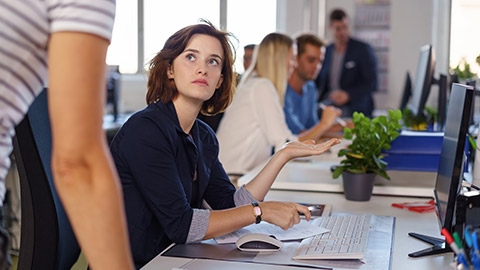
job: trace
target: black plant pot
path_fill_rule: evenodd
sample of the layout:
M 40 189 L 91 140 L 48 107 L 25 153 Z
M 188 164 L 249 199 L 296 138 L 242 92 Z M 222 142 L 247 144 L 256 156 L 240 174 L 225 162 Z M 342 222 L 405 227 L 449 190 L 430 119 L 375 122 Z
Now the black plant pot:
M 342 174 L 343 180 L 344 193 L 347 200 L 356 201 L 369 201 L 371 197 L 373 186 L 374 179 L 376 174 L 375 173 L 359 174 L 355 174 L 348 172 L 344 171 Z

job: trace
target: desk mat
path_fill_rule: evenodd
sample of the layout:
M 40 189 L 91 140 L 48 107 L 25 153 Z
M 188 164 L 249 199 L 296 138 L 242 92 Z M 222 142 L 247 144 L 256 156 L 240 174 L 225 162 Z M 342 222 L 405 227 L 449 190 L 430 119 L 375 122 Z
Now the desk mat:
M 395 217 L 385 216 L 376 216 L 372 215 L 371 223 L 372 227 L 369 232 L 369 237 L 365 254 L 364 260 L 292 260 L 293 255 L 301 243 L 297 241 L 289 242 L 285 242 L 281 250 L 277 252 L 254 253 L 239 251 L 234 244 L 225 244 L 219 245 L 213 239 L 200 242 L 196 244 L 178 244 L 165 251 L 162 256 L 193 258 L 247 262 L 293 266 L 301 266 L 320 269 L 358 269 L 362 270 L 371 269 L 391 269 L 395 223 Z

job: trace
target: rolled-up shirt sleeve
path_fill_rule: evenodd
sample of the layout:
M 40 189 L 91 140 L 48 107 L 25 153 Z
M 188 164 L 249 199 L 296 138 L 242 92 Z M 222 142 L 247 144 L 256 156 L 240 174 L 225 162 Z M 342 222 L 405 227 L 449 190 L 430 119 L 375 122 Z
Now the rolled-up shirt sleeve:
M 235 206 L 240 206 L 249 204 L 257 201 L 252 195 L 245 187 L 245 185 L 244 185 L 236 191 L 234 195 L 234 198 Z
M 186 242 L 187 243 L 193 243 L 201 241 L 205 236 L 208 228 L 210 215 L 210 211 L 205 209 L 193 209 L 193 214 L 191 223 L 187 237 Z
M 111 40 L 115 14 L 115 1 L 104 1 L 82 0 L 48 0 L 47 5 L 48 17 L 51 22 L 50 27 L 51 27 L 50 32 L 70 31 L 90 33 L 99 36 L 108 40 Z
M 193 209 L 193 214 L 191 223 L 187 237 L 186 243 L 193 243 L 198 242 L 204 239 L 206 232 L 208 228 L 210 215 L 210 210 L 204 209 Z M 245 184 L 234 193 L 234 198 L 235 206 L 240 206 L 249 204 L 253 202 L 257 201 L 252 195 L 245 187 Z

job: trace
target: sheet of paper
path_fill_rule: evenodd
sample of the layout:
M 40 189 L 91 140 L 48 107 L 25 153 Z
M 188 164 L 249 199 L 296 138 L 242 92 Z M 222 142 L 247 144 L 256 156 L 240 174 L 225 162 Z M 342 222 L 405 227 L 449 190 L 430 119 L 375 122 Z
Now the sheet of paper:
M 258 224 L 253 224 L 231 233 L 214 239 L 220 244 L 234 243 L 241 237 L 244 235 L 254 233 L 261 233 L 270 235 L 274 235 L 277 239 L 282 241 L 293 240 L 298 240 L 314 236 L 314 235 L 321 234 L 328 232 L 328 230 L 317 226 L 313 224 L 313 221 L 308 222 L 302 219 L 299 223 L 295 225 L 291 228 L 285 231 L 279 227 L 275 225 L 266 222 L 262 222 Z

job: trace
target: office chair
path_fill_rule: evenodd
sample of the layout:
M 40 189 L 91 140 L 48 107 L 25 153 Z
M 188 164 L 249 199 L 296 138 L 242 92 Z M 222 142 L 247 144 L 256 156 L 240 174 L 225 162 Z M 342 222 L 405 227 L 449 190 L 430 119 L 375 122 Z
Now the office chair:
M 55 269 L 62 270 L 71 268 L 78 258 L 80 249 L 72 230 L 53 183 L 51 168 L 51 134 L 49 117 L 47 107 L 47 90 L 43 90 L 33 103 L 24 119 L 16 128 L 16 136 L 14 140 L 14 154 L 16 158 L 20 178 L 21 198 L 21 211 L 22 215 L 20 252 L 18 266 L 18 270 L 31 269 Z
M 214 132 L 217 132 L 218 127 L 222 118 L 223 118 L 224 113 L 222 112 L 223 113 L 219 113 L 213 116 L 208 116 L 204 115 L 201 113 L 198 114 L 197 118 L 201 120 L 207 124 L 212 128 Z
M 107 79 L 107 84 L 106 88 L 107 90 L 107 94 L 106 99 L 107 107 L 111 107 L 111 110 L 107 113 L 110 113 L 113 117 L 113 121 L 116 122 L 119 114 L 119 105 L 120 79 L 119 66 L 108 66 Z

